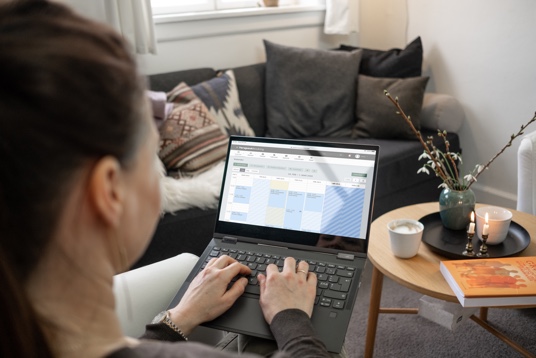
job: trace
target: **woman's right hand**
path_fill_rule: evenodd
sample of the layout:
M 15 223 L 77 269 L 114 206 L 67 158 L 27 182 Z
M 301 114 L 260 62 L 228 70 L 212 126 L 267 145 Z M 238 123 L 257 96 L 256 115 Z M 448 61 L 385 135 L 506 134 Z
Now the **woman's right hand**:
M 307 262 L 301 261 L 297 266 L 294 258 L 288 257 L 285 260 L 282 272 L 279 272 L 276 265 L 270 264 L 267 268 L 266 275 L 259 274 L 258 278 L 260 285 L 260 303 L 266 322 L 271 325 L 272 320 L 277 313 L 287 309 L 299 309 L 305 311 L 311 318 L 316 294 L 317 280 L 316 274 L 312 272 L 308 272 L 309 266 Z
M 233 304 L 243 293 L 248 282 L 247 277 L 240 277 L 228 290 L 228 286 L 236 275 L 247 276 L 251 274 L 251 269 L 228 256 L 224 255 L 217 258 L 212 259 L 206 266 L 194 279 L 181 300 L 175 308 L 169 310 L 171 319 L 181 330 L 185 335 L 189 335 L 193 329 L 200 324 L 211 320 L 219 316 L 230 308 Z

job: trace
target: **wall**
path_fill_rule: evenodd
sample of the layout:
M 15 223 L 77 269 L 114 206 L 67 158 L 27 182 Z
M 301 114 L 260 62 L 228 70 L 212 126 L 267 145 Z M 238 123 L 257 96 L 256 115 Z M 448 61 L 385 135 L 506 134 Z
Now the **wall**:
M 329 48 L 336 47 L 342 42 L 355 45 L 356 36 L 323 35 L 323 24 L 325 13 L 323 8 L 310 11 L 277 12 L 264 15 L 244 16 L 239 15 L 213 19 L 202 19 L 190 21 L 170 22 L 156 22 L 156 33 L 158 44 L 158 56 L 146 55 L 139 56 L 143 71 L 148 74 L 152 74 L 201 67 L 227 68 L 256 63 L 265 61 L 263 39 L 286 45 L 313 48 Z
M 536 109 L 536 38 L 536 2 L 532 0 L 406 0 L 360 0 L 360 45 L 380 48 L 401 47 L 418 35 L 422 37 L 425 54 L 425 73 L 432 77 L 428 90 L 451 94 L 461 101 L 467 117 L 460 134 L 463 149 L 464 171 L 472 169 L 476 163 L 484 164 L 508 141 L 510 134 L 518 131 L 520 126 L 532 118 Z M 495 161 L 487 172 L 483 173 L 473 187 L 479 202 L 486 202 L 515 208 L 517 197 L 517 150 L 519 143 L 518 138 L 512 146 Z M 536 131 L 535 123 L 526 132 Z

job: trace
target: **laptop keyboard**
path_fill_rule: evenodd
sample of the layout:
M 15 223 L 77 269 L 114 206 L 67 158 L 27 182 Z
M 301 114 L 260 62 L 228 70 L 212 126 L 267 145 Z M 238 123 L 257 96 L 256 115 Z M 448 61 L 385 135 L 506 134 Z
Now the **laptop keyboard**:
M 316 293 L 315 304 L 322 307 L 329 307 L 337 309 L 344 309 L 352 280 L 356 275 L 356 268 L 343 265 L 337 265 L 319 261 L 306 260 L 309 265 L 309 272 L 315 272 L 318 282 Z M 280 272 L 283 267 L 286 256 L 275 255 L 258 252 L 237 250 L 235 249 L 222 248 L 215 246 L 202 266 L 202 270 L 211 259 L 223 255 L 227 255 L 235 259 L 250 268 L 252 272 L 248 279 L 248 284 L 244 292 L 260 295 L 260 287 L 257 278 L 257 274 L 266 272 L 266 267 L 270 264 L 276 264 Z M 292 256 L 298 261 L 301 261 L 299 257 Z

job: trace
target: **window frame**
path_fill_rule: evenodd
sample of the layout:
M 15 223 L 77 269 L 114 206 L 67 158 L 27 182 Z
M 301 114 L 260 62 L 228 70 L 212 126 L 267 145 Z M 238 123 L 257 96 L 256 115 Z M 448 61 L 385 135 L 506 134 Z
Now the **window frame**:
M 261 7 L 257 4 L 263 0 L 191 0 L 190 4 L 187 0 L 152 0 L 152 8 L 153 16 L 164 16 L 186 14 L 200 14 L 208 12 L 251 10 L 262 10 L 271 11 L 287 7 L 300 6 L 325 6 L 325 0 L 279 0 L 279 7 Z

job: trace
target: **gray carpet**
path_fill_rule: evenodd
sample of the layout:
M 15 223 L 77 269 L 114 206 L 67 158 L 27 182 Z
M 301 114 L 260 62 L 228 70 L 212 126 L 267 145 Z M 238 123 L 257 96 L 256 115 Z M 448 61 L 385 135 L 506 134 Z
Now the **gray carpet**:
M 380 314 L 378 324 L 374 353 L 374 357 L 454 357 L 458 358 L 471 357 L 485 357 L 489 358 L 518 357 L 523 357 L 472 320 L 466 321 L 454 331 L 449 330 L 434 322 L 415 314 Z M 488 320 L 496 328 L 524 347 L 536 356 L 536 309 L 489 309 Z M 355 306 L 352 320 L 346 338 L 346 347 L 349 357 L 354 358 L 363 357 L 368 315 L 372 264 L 369 261 L 363 274 L 361 286 Z M 410 290 L 384 277 L 381 307 L 398 307 L 417 308 L 421 294 Z

